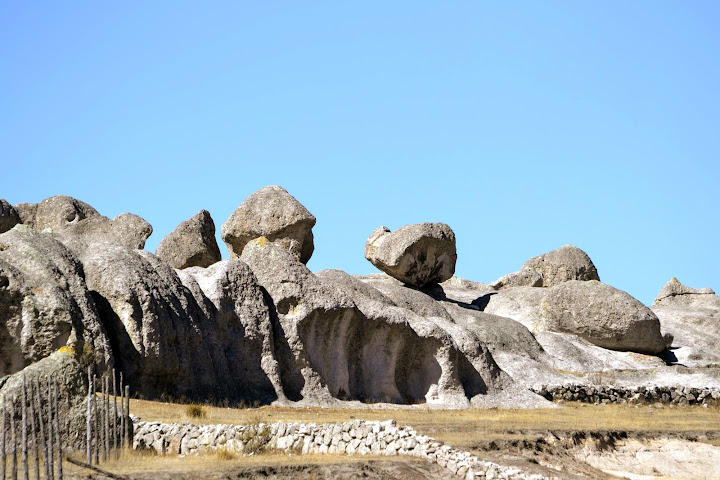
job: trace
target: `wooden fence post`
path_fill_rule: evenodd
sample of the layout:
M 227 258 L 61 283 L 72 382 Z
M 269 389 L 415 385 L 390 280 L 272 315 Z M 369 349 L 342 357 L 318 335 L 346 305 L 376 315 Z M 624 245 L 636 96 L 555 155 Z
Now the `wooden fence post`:
M 17 397 L 13 396 L 10 412 L 11 439 L 11 480 L 17 480 L 17 441 L 15 427 L 15 405 L 16 398 Z
M 27 442 L 28 438 L 27 433 L 27 410 L 26 401 L 27 397 L 26 390 L 26 381 L 24 375 L 22 380 L 21 411 L 21 426 L 22 430 L 21 435 L 22 449 L 21 456 L 22 454 L 23 480 L 29 480 L 28 455 L 28 447 Z
M 46 398 L 48 410 L 47 424 L 48 428 L 48 440 L 47 444 L 48 450 L 46 460 L 49 466 L 48 470 L 49 474 L 48 480 L 54 480 L 54 451 L 53 447 L 54 443 L 53 438 L 53 432 L 54 428 L 53 423 L 53 411 L 51 391 L 51 380 L 49 374 L 47 377 L 47 396 Z
M 119 431 L 120 437 L 120 447 L 123 448 L 125 447 L 125 438 L 124 434 L 125 418 L 125 404 L 124 395 L 123 378 L 123 374 L 124 373 L 120 372 L 120 385 L 119 383 L 121 405 L 120 410 L 120 433 Z
M 35 388 L 35 394 L 36 408 L 38 413 L 40 440 L 41 444 L 40 449 L 40 453 L 38 455 L 42 454 L 45 460 L 44 465 L 45 468 L 46 478 L 50 478 L 50 476 L 47 459 L 47 449 L 45 440 L 44 423 L 44 418 L 42 404 L 42 393 L 38 377 L 34 378 Z
M 100 445 L 99 424 L 99 414 L 97 402 L 97 395 L 95 394 L 95 390 L 93 390 L 92 395 L 93 400 L 94 422 L 94 456 L 95 464 L 99 466 L 99 449 Z M 95 386 L 95 389 L 97 389 L 97 377 L 93 374 L 93 382 Z
M 54 400 L 55 420 L 56 424 L 55 426 L 56 442 L 57 460 L 58 480 L 63 480 L 62 451 L 62 441 L 60 427 L 60 415 L 58 398 L 59 390 L 58 385 L 56 379 L 53 379 Z
M 105 448 L 104 453 L 104 458 L 106 462 L 109 458 L 110 443 L 109 426 L 110 422 L 109 399 L 109 390 L 110 379 L 108 375 L 107 375 L 103 377 L 104 379 L 104 397 L 103 401 L 104 415 L 105 424 L 104 422 L 104 444 Z
M 112 428 L 113 446 L 115 453 L 116 458 L 117 456 L 118 443 L 117 426 L 117 416 L 118 412 L 117 403 L 117 398 L 116 373 L 113 367 L 112 374 L 113 405 L 112 424 Z
M 129 434 L 131 421 L 130 416 L 130 398 L 129 385 L 126 385 L 125 388 L 126 406 L 125 413 L 125 420 L 124 433 L 126 440 L 128 448 L 132 448 L 133 444 L 133 440 L 131 439 Z
M 88 367 L 88 393 L 87 402 L 86 425 L 86 440 L 87 444 L 86 453 L 86 463 L 91 465 L 92 457 L 92 427 L 91 429 L 92 421 L 92 401 L 93 379 L 91 373 L 91 369 L 92 368 Z
M 6 448 L 5 436 L 6 434 L 6 418 L 7 406 L 5 397 L 3 394 L 2 399 L 2 415 L 1 424 L 2 436 L 0 439 L 0 480 L 5 480 L 6 472 L 6 461 L 7 461 L 5 448 Z
M 32 453 L 34 461 L 34 475 L 37 480 L 40 480 L 39 457 L 38 447 L 37 442 L 38 442 L 36 424 L 36 410 L 34 406 L 33 381 L 31 380 L 28 385 L 29 389 L 29 403 L 28 403 L 31 422 L 32 443 L 33 447 Z

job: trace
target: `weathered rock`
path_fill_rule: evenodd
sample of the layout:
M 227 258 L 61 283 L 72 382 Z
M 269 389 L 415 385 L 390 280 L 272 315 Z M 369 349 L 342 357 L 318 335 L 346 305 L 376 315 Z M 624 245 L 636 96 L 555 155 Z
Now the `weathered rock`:
M 38 231 L 48 231 L 53 234 L 74 252 L 80 256 L 86 247 L 93 243 L 105 242 L 123 246 L 132 249 L 143 249 L 146 240 L 152 232 L 152 227 L 143 219 L 135 215 L 127 213 L 122 214 L 111 220 L 101 215 L 91 206 L 83 202 L 68 196 L 60 195 L 46 199 L 32 207 L 24 206 L 22 212 L 23 223 L 28 224 Z
M 13 228 L 17 224 L 22 222 L 20 216 L 13 206 L 11 206 L 5 199 L 0 199 L 0 234 L 5 232 Z
M 260 237 L 264 237 L 289 251 L 303 263 L 307 263 L 312 255 L 314 248 L 312 229 L 316 222 L 315 217 L 301 204 L 283 188 L 278 186 L 267 186 L 255 192 L 245 199 L 241 205 L 235 210 L 221 228 L 221 237 L 228 247 L 231 258 L 238 258 L 249 241 Z
M 664 285 L 651 308 L 658 317 L 661 323 L 663 331 L 673 335 L 673 344 L 672 355 L 667 359 L 691 367 L 702 367 L 720 364 L 720 345 L 717 340 L 720 336 L 720 299 L 710 288 L 696 289 L 684 285 L 674 278 Z
M 518 286 L 551 287 L 570 280 L 579 280 L 584 281 L 595 280 L 600 281 L 596 268 L 587 254 L 580 249 L 571 245 L 566 245 L 558 249 L 532 258 L 525 263 L 520 271 L 506 275 L 490 284 L 497 289 Z
M 277 382 L 277 375 L 273 373 L 269 317 L 263 294 L 248 267 L 239 261 L 217 263 L 206 270 L 196 267 L 186 270 L 175 270 L 150 253 L 107 244 L 94 244 L 89 247 L 83 259 L 88 285 L 93 291 L 97 306 L 113 341 L 118 366 L 135 390 L 150 396 L 167 394 L 204 399 L 209 397 L 268 402 L 278 398 L 272 381 Z M 275 376 L 271 380 L 267 372 Z
M 221 350 L 213 356 L 218 357 L 214 362 L 216 376 L 221 384 L 231 384 L 226 388 L 228 397 L 244 399 L 249 405 L 256 400 L 267 403 L 276 399 L 285 400 L 274 350 L 274 344 L 270 313 L 257 280 L 248 265 L 238 259 L 231 259 L 216 263 L 207 268 L 192 267 L 180 272 L 180 278 L 193 294 L 209 320 L 209 335 L 212 341 L 206 348 Z
M 545 330 L 573 333 L 590 342 L 601 347 L 616 350 L 627 350 L 650 354 L 658 354 L 666 348 L 666 344 L 661 333 L 659 320 L 651 310 L 625 292 L 599 282 L 590 282 L 571 280 L 550 288 L 543 305 Z
M 59 400 L 58 404 L 62 427 L 60 430 L 63 446 L 81 450 L 85 445 L 85 440 L 87 384 L 87 373 L 76 355 L 69 348 L 55 352 L 22 370 L 10 376 L 0 379 L 0 399 L 3 395 L 9 404 L 14 396 L 17 400 L 15 404 L 16 420 L 19 424 L 20 418 L 23 378 L 28 388 L 37 381 L 41 388 L 43 401 L 47 398 L 47 380 L 53 380 L 57 383 Z M 9 429 L 7 429 L 6 445 L 9 444 Z
M 49 235 L 36 232 L 26 225 L 19 225 L 11 230 L 0 235 L 0 376 L 17 372 L 30 364 L 48 356 L 54 351 L 62 347 L 68 347 L 86 357 L 88 363 L 96 364 L 102 370 L 113 362 L 109 341 L 85 282 L 83 268 L 74 255 L 61 243 Z
M 14 210 L 18 213 L 20 219 L 20 223 L 32 225 L 35 215 L 37 208 L 37 204 L 23 202 L 13 206 Z
M 662 288 L 658 294 L 653 304 L 654 306 L 661 305 L 696 305 L 705 304 L 715 306 L 720 309 L 720 299 L 711 288 L 696 289 L 683 285 L 677 278 L 673 277 Z
M 208 211 L 202 210 L 197 214 L 181 224 L 161 241 L 156 250 L 156 256 L 169 264 L 172 268 L 181 269 L 192 267 L 207 267 L 221 260 L 221 254 L 215 238 L 215 225 Z
M 409 285 L 420 287 L 435 283 L 439 283 L 449 279 L 454 273 L 457 256 L 455 244 L 455 235 L 448 225 L 440 223 L 422 223 L 404 226 L 392 232 L 386 227 L 380 227 L 371 234 L 366 243 L 365 250 L 365 258 L 382 271 L 399 280 Z

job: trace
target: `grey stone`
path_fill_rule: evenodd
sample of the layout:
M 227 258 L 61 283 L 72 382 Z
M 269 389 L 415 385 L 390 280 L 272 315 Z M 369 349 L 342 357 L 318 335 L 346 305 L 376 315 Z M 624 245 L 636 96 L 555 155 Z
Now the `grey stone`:
M 14 207 L 9 204 L 6 200 L 0 198 L 0 234 L 1 234 L 9 230 L 21 222 L 21 218 L 19 214 Z
M 684 286 L 677 278 L 673 277 L 662 288 L 655 299 L 653 306 L 687 306 L 693 304 L 700 305 L 698 304 L 707 303 L 720 309 L 720 299 L 711 288 L 706 288 L 698 289 Z
M 172 232 L 161 241 L 156 250 L 156 256 L 169 264 L 172 268 L 181 269 L 192 267 L 207 267 L 221 260 L 221 254 L 215 238 L 215 225 L 208 210 L 201 210 L 200 212 L 188 220 L 183 222 Z
M 84 271 L 78 259 L 61 243 L 49 235 L 36 232 L 26 225 L 20 225 L 0 235 L 0 376 L 14 373 L 64 347 L 77 353 L 86 363 L 96 365 L 101 372 L 112 363 L 112 354 L 109 341 L 84 278 Z
M 242 202 L 221 227 L 221 237 L 228 247 L 231 258 L 239 258 L 248 242 L 260 237 L 264 237 L 289 251 L 303 263 L 307 263 L 311 257 L 314 249 L 312 229 L 316 222 L 315 217 L 301 204 L 283 188 L 278 186 L 269 186 L 256 191 Z
M 567 281 L 574 280 L 586 281 L 593 280 L 600 280 L 596 268 L 588 255 L 582 250 L 571 245 L 566 245 L 555 250 L 532 258 L 525 263 L 520 271 L 502 277 L 490 285 L 498 289 L 517 286 L 551 287 Z
M 550 288 L 543 305 L 545 328 L 551 331 L 573 333 L 590 342 L 601 347 L 614 350 L 626 350 L 650 354 L 657 354 L 663 351 L 666 347 L 660 328 L 660 323 L 656 315 L 648 308 L 627 293 L 596 281 L 591 282 L 571 280 Z
M 86 247 L 93 243 L 104 242 L 119 245 L 133 249 L 143 249 L 146 240 L 152 232 L 152 226 L 141 218 L 132 214 L 124 213 L 112 219 L 102 216 L 91 206 L 81 201 L 68 196 L 60 195 L 46 199 L 35 205 L 34 209 L 30 207 L 24 207 L 26 213 L 22 214 L 24 224 L 28 224 L 38 231 L 49 231 L 79 256 Z
M 366 243 L 365 250 L 365 258 L 382 271 L 395 278 L 409 285 L 420 287 L 430 284 L 439 283 L 449 279 L 453 276 L 457 257 L 454 233 L 447 224 L 440 223 L 423 223 L 403 226 L 392 233 L 387 227 L 380 227 L 371 234 Z

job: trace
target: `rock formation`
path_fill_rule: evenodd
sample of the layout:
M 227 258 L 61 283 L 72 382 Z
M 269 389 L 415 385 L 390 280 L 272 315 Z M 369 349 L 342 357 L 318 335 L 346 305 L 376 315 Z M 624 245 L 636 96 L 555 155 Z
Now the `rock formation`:
M 0 234 L 5 232 L 9 230 L 17 224 L 21 222 L 20 216 L 13 206 L 11 206 L 5 199 L 0 199 Z
M 418 224 L 407 225 L 393 232 L 386 227 L 380 227 L 371 234 L 366 243 L 365 250 L 365 258 L 382 271 L 395 278 L 409 285 L 419 287 L 442 282 L 453 276 L 457 257 L 454 232 L 447 225 L 440 223 L 422 223 Z
M 152 232 L 152 226 L 141 218 L 135 215 L 127 213 L 122 214 L 111 220 L 101 215 L 91 206 L 83 202 L 68 196 L 58 195 L 44 200 L 37 204 L 22 204 L 19 211 L 23 222 L 39 232 L 45 231 L 53 234 L 76 254 L 81 254 L 84 249 L 92 243 L 105 242 L 120 245 L 133 249 L 143 249 L 146 240 Z
M 156 250 L 156 255 L 173 268 L 180 269 L 191 267 L 207 267 L 221 260 L 221 254 L 215 238 L 215 225 L 208 211 L 202 210 L 187 221 L 181 223 L 175 230 L 162 239 Z
M 491 284 L 494 288 L 499 289 L 516 286 L 551 287 L 570 280 L 579 280 L 583 281 L 600 280 L 596 268 L 587 254 L 580 249 L 571 245 L 566 245 L 558 249 L 532 258 L 525 263 L 520 271 L 505 275 Z
M 36 232 L 24 225 L 20 225 L 0 235 L 0 376 L 14 373 L 48 356 L 54 351 L 62 347 L 69 347 L 80 355 L 89 357 L 85 361 L 98 365 L 100 370 L 112 363 L 112 354 L 107 336 L 86 283 L 82 266 L 75 256 L 62 244 L 49 235 Z
M 301 204 L 283 188 L 278 186 L 267 186 L 253 193 L 235 210 L 221 228 L 221 237 L 228 247 L 231 258 L 239 258 L 245 246 L 251 240 L 262 237 L 276 243 L 298 257 L 302 263 L 307 263 L 311 257 L 314 250 L 312 228 L 316 222 L 315 217 Z

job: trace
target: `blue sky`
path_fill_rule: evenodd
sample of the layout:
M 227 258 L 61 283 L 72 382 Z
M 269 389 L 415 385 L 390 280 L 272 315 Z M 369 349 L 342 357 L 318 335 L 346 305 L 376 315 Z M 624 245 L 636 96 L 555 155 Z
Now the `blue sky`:
M 144 217 L 155 229 L 145 248 L 153 252 L 162 237 L 202 208 L 210 211 L 218 228 L 250 193 L 266 185 L 281 184 L 318 218 L 311 269 L 337 268 L 360 274 L 376 271 L 363 257 L 364 242 L 374 228 L 428 221 L 449 223 L 457 237 L 459 276 L 486 283 L 517 269 L 529 258 L 569 243 L 584 249 L 595 262 L 602 280 L 650 304 L 663 284 L 674 275 L 687 285 L 720 289 L 719 237 L 720 169 L 720 3 L 708 1 L 354 2 L 10 2 L 0 4 L 0 196 L 13 204 L 63 194 L 82 199 L 110 218 L 127 211 Z

